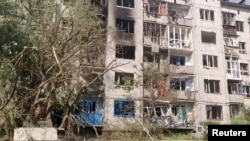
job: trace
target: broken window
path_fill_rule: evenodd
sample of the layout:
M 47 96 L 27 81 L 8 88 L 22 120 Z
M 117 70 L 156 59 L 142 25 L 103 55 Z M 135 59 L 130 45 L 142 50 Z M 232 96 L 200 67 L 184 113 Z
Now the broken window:
M 218 106 L 208 105 L 206 106 L 207 118 L 209 120 L 222 120 L 222 106 Z
M 160 41 L 165 38 L 167 37 L 165 37 L 166 35 L 166 25 L 163 25 L 154 23 L 144 22 L 144 26 L 143 30 L 145 38 L 146 37 L 150 37 L 150 38 L 153 43 L 160 44 Z
M 135 59 L 135 47 L 133 46 L 124 46 L 118 45 L 116 48 L 116 58 L 131 59 Z
M 216 44 L 216 33 L 212 32 L 201 31 L 201 39 L 203 43 L 211 43 Z
M 247 43 L 243 42 L 239 42 L 239 52 L 242 53 L 246 53 L 246 49 L 245 44 Z
M 144 57 L 144 62 L 148 62 L 159 63 L 160 59 L 159 53 L 156 53 L 152 52 L 152 48 L 150 47 L 144 47 L 143 55 Z
M 176 106 L 172 108 L 173 113 L 179 120 L 183 120 L 183 121 L 187 119 L 187 107 L 183 106 Z
M 230 110 L 230 118 L 235 118 L 240 117 L 240 116 L 242 112 L 242 106 L 238 104 L 230 104 L 229 108 Z
M 96 102 L 94 101 L 83 101 L 83 109 L 85 113 L 95 113 L 96 109 Z
M 170 64 L 176 65 L 180 65 L 184 66 L 185 64 L 185 57 L 183 56 L 177 56 L 171 55 L 170 58 Z
M 217 69 L 218 65 L 218 57 L 217 56 L 207 55 L 203 55 L 203 66 L 208 67 L 216 67 Z
M 228 81 L 228 93 L 231 94 L 239 94 L 240 90 L 240 86 L 239 82 L 235 81 Z
M 200 10 L 200 19 L 205 20 L 214 21 L 214 11 L 213 10 L 201 9 Z
M 121 117 L 134 117 L 135 115 L 135 110 L 134 101 L 126 100 L 115 100 L 114 103 L 114 116 Z
M 177 90 L 184 91 L 186 87 L 186 83 L 185 80 L 177 79 L 171 79 L 170 82 L 170 88 L 173 90 Z
M 134 21 L 133 20 L 129 20 L 121 19 L 117 18 L 119 19 L 116 19 L 116 26 L 118 30 L 118 31 L 122 31 L 128 33 L 134 33 Z
M 220 93 L 220 86 L 219 85 L 220 81 L 218 80 L 214 80 L 204 79 L 204 88 L 206 93 Z
M 248 75 L 248 64 L 246 63 L 240 63 L 241 76 L 242 75 Z
M 134 8 L 134 0 L 117 0 L 117 4 L 118 6 L 127 7 Z
M 134 74 L 132 73 L 127 73 L 115 72 L 115 83 L 118 85 L 133 85 L 134 79 Z
M 236 30 L 239 32 L 244 32 L 244 22 L 240 21 L 236 21 Z

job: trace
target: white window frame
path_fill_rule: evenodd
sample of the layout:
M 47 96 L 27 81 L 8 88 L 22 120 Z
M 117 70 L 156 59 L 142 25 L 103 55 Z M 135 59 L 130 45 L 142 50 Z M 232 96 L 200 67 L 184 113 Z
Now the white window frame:
M 203 54 L 202 59 L 203 67 L 216 68 L 218 68 L 218 56 L 211 55 Z M 205 66 L 203 61 L 205 60 L 203 60 L 204 58 L 205 57 L 206 64 Z M 211 60 L 209 58 L 210 56 L 212 59 L 212 63 Z
M 200 19 L 208 21 L 214 21 L 215 20 L 214 11 L 215 10 L 201 9 L 200 10 Z
M 241 77 L 240 64 L 239 60 L 226 60 L 227 69 L 227 73 L 228 75 L 232 75 L 233 78 L 237 78 L 240 79 Z M 230 64 L 230 66 L 227 65 Z
M 239 53 L 247 54 L 245 53 L 247 53 L 246 50 L 246 43 L 244 42 L 239 42 Z

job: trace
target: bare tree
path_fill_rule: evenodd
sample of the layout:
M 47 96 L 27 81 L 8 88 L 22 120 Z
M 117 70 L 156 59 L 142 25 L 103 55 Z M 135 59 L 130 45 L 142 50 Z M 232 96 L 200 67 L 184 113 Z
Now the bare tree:
M 81 99 L 83 99 L 85 94 L 93 89 L 97 90 L 98 94 L 102 94 L 103 88 L 102 75 L 113 67 L 109 65 L 105 68 L 104 64 L 106 35 L 106 31 L 103 27 L 104 23 L 98 13 L 100 10 L 96 12 L 97 5 L 93 5 L 92 0 L 84 0 L 86 1 L 77 0 L 63 4 L 58 1 L 44 0 L 19 0 L 15 3 L 11 3 L 15 6 L 15 12 L 10 14 L 10 18 L 6 19 L 14 23 L 21 30 L 24 35 L 19 40 L 24 37 L 28 40 L 24 45 L 19 42 L 15 42 L 11 44 L 4 43 L 0 46 L 6 46 L 6 50 L 1 52 L 2 56 L 1 67 L 1 92 L 0 115 L 6 118 L 1 118 L 1 125 L 8 129 L 13 130 L 15 127 L 37 125 L 39 121 L 47 121 L 49 126 L 56 126 L 65 130 L 68 135 L 75 136 L 71 128 L 76 125 L 84 126 L 78 122 L 74 112 L 77 107 L 77 102 Z M 58 113 L 61 120 L 53 121 L 53 114 Z M 18 50 L 16 46 L 20 46 L 22 48 Z M 11 52 L 11 56 L 5 55 Z

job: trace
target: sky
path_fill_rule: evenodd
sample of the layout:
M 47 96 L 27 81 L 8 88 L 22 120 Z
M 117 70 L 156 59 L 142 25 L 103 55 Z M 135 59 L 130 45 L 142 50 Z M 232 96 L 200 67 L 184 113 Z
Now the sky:
M 242 0 L 231 0 L 229 1 L 236 2 L 240 2 Z M 250 0 L 246 0 L 246 4 L 249 4 L 250 6 Z

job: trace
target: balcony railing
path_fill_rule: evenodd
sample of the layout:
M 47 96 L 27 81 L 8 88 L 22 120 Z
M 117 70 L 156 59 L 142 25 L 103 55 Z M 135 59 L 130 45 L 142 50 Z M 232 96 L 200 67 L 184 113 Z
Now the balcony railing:
M 239 57 L 239 50 L 238 49 L 226 48 L 225 49 L 225 54 L 226 56 Z
M 182 91 L 174 90 L 170 90 L 170 93 L 169 93 L 165 96 L 167 99 L 181 101 L 195 101 L 195 92 L 191 91 Z
M 241 79 L 241 75 L 239 70 L 233 70 L 227 69 L 227 78 L 230 79 L 238 79 L 236 80 Z
M 189 66 L 175 65 L 171 64 L 166 67 L 169 67 L 169 71 L 170 73 L 181 74 L 194 74 L 194 70 L 193 66 Z
M 229 94 L 229 102 L 234 103 L 244 103 L 244 95 L 234 94 Z
M 192 26 L 193 22 L 193 19 L 191 18 L 184 18 L 180 17 L 168 16 L 168 22 L 169 24 L 173 24 L 187 26 Z
M 236 27 L 236 26 L 227 25 L 223 25 L 223 32 L 227 34 L 237 35 L 235 34 L 237 34 Z
M 124 31 L 120 30 L 118 30 L 117 35 L 118 40 L 123 41 L 133 41 L 134 37 L 134 33 L 128 33 Z
M 224 45 L 226 46 L 239 47 L 239 41 L 238 43 L 237 39 L 226 37 L 224 37 Z

